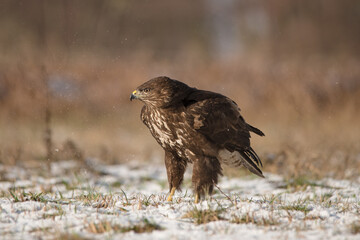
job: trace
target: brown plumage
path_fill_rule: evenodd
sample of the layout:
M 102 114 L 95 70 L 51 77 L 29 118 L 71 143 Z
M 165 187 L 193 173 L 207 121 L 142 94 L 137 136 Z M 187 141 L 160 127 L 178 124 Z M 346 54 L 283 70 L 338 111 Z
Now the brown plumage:
M 195 203 L 202 196 L 207 193 L 211 194 L 214 186 L 218 181 L 218 176 L 222 174 L 221 164 L 237 167 L 242 165 L 258 176 L 264 177 L 258 166 L 263 166 L 259 158 L 250 145 L 250 131 L 264 137 L 263 132 L 245 122 L 236 103 L 227 97 L 217 93 L 192 88 L 182 82 L 165 77 L 157 77 L 146 82 L 137 88 L 131 95 L 130 99 L 140 99 L 144 104 L 141 113 L 141 119 L 148 128 L 153 136 L 165 151 L 165 162 L 170 190 L 171 192 L 168 199 L 170 202 L 176 189 L 180 189 L 187 163 L 193 163 L 193 170 L 192 181 L 195 193 Z

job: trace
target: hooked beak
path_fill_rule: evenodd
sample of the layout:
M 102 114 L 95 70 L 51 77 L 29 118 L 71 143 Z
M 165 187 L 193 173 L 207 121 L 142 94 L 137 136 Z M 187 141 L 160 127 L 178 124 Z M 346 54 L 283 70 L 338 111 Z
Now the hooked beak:
M 130 101 L 134 100 L 132 99 L 137 99 L 137 96 L 135 95 L 137 91 L 135 89 L 135 92 L 134 90 L 130 96 Z

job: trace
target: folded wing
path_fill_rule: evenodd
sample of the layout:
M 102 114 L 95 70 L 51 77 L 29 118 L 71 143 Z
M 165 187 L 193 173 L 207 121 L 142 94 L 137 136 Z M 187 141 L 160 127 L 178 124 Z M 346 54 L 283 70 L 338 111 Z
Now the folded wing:
M 246 123 L 240 114 L 240 110 L 236 103 L 223 95 L 207 91 L 195 90 L 186 97 L 183 102 L 187 112 L 187 120 L 194 129 L 205 136 L 207 139 L 218 147 L 218 159 L 225 164 L 232 166 L 238 166 L 243 165 L 253 173 L 263 178 L 262 171 L 258 168 L 262 165 L 260 159 L 250 145 L 250 131 L 262 136 L 264 135 L 262 131 Z

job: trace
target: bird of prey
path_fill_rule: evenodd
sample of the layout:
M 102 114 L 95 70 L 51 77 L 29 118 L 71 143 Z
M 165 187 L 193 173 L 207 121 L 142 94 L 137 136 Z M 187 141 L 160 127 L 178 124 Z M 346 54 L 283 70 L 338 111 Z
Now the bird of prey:
M 257 176 L 264 177 L 259 167 L 263 165 L 260 159 L 250 145 L 250 132 L 264 136 L 262 131 L 245 122 L 236 103 L 229 98 L 218 93 L 192 88 L 182 82 L 163 76 L 151 79 L 138 87 L 130 95 L 130 100 L 137 99 L 144 103 L 141 113 L 141 120 L 149 129 L 152 135 L 165 152 L 165 163 L 170 191 L 167 201 L 171 201 L 175 191 L 179 189 L 184 177 L 184 173 L 188 163 L 193 163 L 193 171 L 192 180 L 196 204 L 206 194 L 211 194 L 215 184 L 217 184 L 219 175 L 222 175 L 222 163 L 234 167 L 244 166 Z

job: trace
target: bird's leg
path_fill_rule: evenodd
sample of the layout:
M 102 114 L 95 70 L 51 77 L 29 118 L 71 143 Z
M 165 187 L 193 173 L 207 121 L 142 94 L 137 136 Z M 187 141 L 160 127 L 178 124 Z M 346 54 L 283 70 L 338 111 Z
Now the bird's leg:
M 195 203 L 198 203 L 201 198 L 207 194 L 211 195 L 213 190 L 214 184 L 218 183 L 218 175 L 222 175 L 221 171 L 222 171 L 219 161 L 215 158 L 209 157 L 203 157 L 195 160 L 194 162 L 192 180 L 193 185 L 195 194 Z
M 167 201 L 172 201 L 172 198 L 175 192 L 176 188 L 174 187 L 172 187 L 169 195 L 167 199 Z
M 178 157 L 172 153 L 167 151 L 165 151 L 165 163 L 167 171 L 167 175 L 170 189 L 170 193 L 167 199 L 167 201 L 172 201 L 172 198 L 175 192 L 175 190 L 180 189 L 180 186 L 183 180 L 184 174 L 186 167 L 186 161 Z
M 194 202 L 195 204 L 199 203 L 199 194 L 197 193 L 195 193 L 195 198 Z

